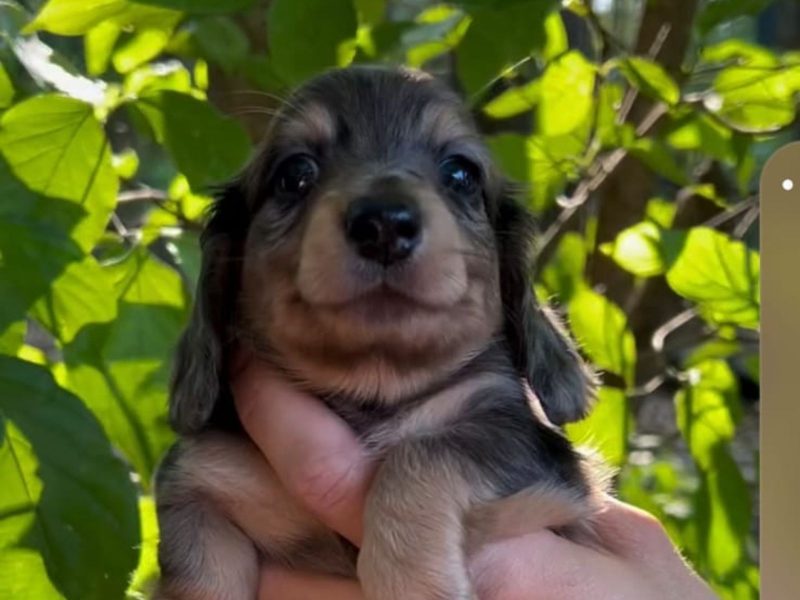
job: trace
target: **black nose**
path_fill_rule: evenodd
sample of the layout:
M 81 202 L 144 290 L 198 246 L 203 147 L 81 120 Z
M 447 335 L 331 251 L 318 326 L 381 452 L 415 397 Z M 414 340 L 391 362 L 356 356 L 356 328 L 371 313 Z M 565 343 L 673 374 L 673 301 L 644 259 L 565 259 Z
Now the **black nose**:
M 419 243 L 421 236 L 421 216 L 418 208 L 409 202 L 394 200 L 383 200 L 371 198 L 361 198 L 352 202 L 347 211 L 345 225 L 347 238 L 353 244 L 360 256 L 387 266 L 407 258 Z

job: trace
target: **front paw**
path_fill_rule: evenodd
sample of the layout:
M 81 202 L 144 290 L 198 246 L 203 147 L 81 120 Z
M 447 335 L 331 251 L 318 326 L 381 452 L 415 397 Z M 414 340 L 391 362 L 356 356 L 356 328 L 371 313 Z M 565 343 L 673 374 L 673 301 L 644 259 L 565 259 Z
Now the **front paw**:
M 406 553 L 398 554 L 398 548 L 379 547 L 366 538 L 359 554 L 357 569 L 365 600 L 478 600 L 467 575 L 461 552 L 449 553 L 439 553 L 421 548 L 411 556 Z

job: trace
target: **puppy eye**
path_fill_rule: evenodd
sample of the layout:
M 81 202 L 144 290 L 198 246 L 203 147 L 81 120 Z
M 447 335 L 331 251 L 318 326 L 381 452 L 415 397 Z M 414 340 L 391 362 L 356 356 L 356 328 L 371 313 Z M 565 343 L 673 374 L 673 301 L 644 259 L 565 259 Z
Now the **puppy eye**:
M 319 168 L 315 160 L 307 155 L 299 154 L 288 158 L 283 162 L 279 168 L 277 176 L 277 183 L 279 191 L 283 193 L 297 195 L 304 195 L 309 192 L 316 182 L 319 175 Z
M 461 156 L 451 156 L 440 163 L 439 169 L 443 185 L 455 192 L 462 195 L 469 195 L 475 192 L 478 186 L 480 176 L 478 168 L 474 163 Z

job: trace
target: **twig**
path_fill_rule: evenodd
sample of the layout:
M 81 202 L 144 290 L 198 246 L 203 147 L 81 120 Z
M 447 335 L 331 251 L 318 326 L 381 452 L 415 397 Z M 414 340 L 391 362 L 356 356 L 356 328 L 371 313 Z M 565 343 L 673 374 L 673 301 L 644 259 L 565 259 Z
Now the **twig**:
M 732 237 L 739 239 L 743 238 L 744 236 L 759 216 L 760 210 L 760 206 L 756 203 L 744 216 L 740 222 L 737 225 L 732 234 Z
M 125 191 L 118 194 L 117 199 L 117 204 L 122 204 L 140 202 L 150 202 L 161 203 L 167 200 L 168 196 L 165 192 L 152 188 L 146 187 L 141 189 Z
M 619 112 L 617 118 L 617 123 L 620 124 L 627 122 L 627 120 L 639 94 L 639 90 L 632 85 L 627 91 L 625 95 Z M 670 24 L 663 24 L 660 28 L 648 51 L 647 56 L 649 59 L 654 60 L 663 47 L 671 29 Z
M 658 328 L 653 334 L 651 338 L 651 346 L 655 352 L 661 354 L 664 349 L 666 338 L 678 329 L 693 320 L 698 314 L 695 308 L 690 308 L 676 315 Z
M 571 197 L 562 201 L 561 204 L 564 208 L 556 219 L 540 238 L 539 247 L 536 254 L 536 263 L 541 265 L 548 256 L 553 244 L 559 236 L 563 228 L 580 207 L 584 205 L 591 195 L 615 170 L 628 154 L 628 149 L 620 148 L 611 152 L 603 159 L 595 163 L 588 169 L 587 176 L 579 183 Z M 640 137 L 646 135 L 668 111 L 668 107 L 661 102 L 652 108 L 637 128 L 636 133 Z
M 746 211 L 750 210 L 758 205 L 758 198 L 754 196 L 732 206 L 726 210 L 712 217 L 703 223 L 702 224 L 703 227 L 718 228 L 739 216 Z

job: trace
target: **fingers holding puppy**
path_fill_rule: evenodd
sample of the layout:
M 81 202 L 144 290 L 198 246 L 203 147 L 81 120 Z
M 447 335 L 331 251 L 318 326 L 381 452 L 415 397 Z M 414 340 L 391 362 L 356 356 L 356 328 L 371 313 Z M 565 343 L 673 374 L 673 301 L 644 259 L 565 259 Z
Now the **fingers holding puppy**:
M 315 398 L 294 388 L 274 369 L 250 357 L 244 357 L 238 361 L 232 383 L 236 406 L 244 428 L 268 460 L 285 488 L 328 526 L 342 534 L 355 544 L 360 545 L 362 534 L 362 518 L 364 502 L 375 470 L 349 426 Z

